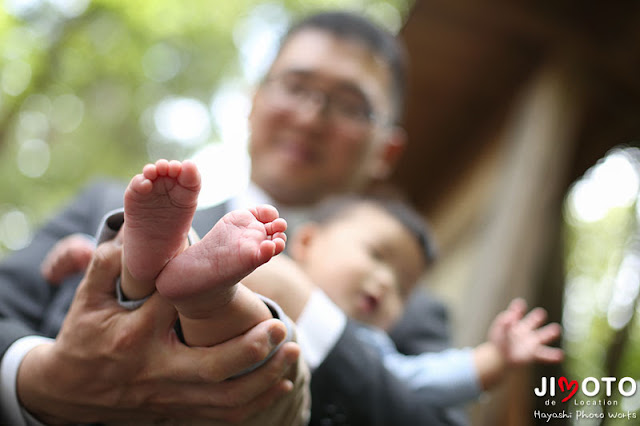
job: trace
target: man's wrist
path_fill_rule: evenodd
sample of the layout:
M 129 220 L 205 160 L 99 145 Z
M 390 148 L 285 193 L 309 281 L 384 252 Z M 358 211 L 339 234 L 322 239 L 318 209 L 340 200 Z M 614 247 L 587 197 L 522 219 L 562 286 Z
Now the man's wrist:
M 38 346 L 45 344 L 51 344 L 53 339 L 40 336 L 28 336 L 18 340 L 11 345 L 5 353 L 0 364 L 0 375 L 2 411 L 2 421 L 13 425 L 36 425 L 41 424 L 27 413 L 18 396 L 18 373 L 21 365 L 27 354 Z

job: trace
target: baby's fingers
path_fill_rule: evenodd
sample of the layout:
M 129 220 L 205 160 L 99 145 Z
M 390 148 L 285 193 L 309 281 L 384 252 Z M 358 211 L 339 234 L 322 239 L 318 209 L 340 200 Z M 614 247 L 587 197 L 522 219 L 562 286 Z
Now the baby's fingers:
M 516 325 L 520 321 L 522 320 L 527 310 L 527 304 L 525 300 L 521 298 L 517 298 L 512 300 L 506 310 L 499 314 L 498 318 L 498 322 L 502 324 L 505 328 L 509 328 Z
M 560 325 L 556 323 L 550 323 L 536 330 L 536 335 L 541 345 L 542 344 L 547 344 L 558 338 L 562 334 L 562 329 Z
M 544 363 L 557 363 L 561 362 L 564 358 L 564 352 L 562 349 L 553 347 L 545 346 L 541 346 L 536 350 L 535 357 L 536 361 Z
M 536 361 L 546 363 L 554 363 L 561 362 L 564 357 L 564 353 L 563 349 L 547 346 L 547 344 L 558 338 L 561 334 L 562 329 L 560 325 L 556 323 L 550 323 L 536 330 L 536 335 L 538 342 L 538 344 L 534 352 L 534 357 Z
M 520 321 L 520 325 L 525 328 L 530 330 L 534 330 L 543 325 L 547 318 L 547 311 L 544 309 L 539 307 L 532 310 Z
M 518 297 L 512 300 L 509 305 L 507 311 L 520 318 L 526 313 L 527 309 L 527 302 L 523 299 Z

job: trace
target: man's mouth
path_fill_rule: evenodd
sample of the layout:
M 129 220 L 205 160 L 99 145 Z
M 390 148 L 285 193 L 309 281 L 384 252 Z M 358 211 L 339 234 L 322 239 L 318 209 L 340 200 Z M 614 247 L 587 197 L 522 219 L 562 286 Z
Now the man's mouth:
M 295 163 L 308 164 L 317 161 L 319 155 L 312 149 L 305 144 L 300 142 L 285 142 L 281 144 L 280 149 L 281 154 L 290 162 Z

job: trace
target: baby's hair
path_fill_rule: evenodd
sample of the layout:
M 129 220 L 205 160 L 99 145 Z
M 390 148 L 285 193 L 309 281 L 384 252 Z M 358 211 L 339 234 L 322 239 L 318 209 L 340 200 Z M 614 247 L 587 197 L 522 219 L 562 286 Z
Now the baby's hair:
M 423 217 L 411 206 L 405 201 L 396 196 L 380 195 L 361 195 L 351 194 L 336 197 L 332 197 L 320 203 L 311 215 L 311 220 L 317 223 L 325 224 L 344 216 L 353 209 L 364 204 L 369 204 L 377 207 L 383 210 L 403 225 L 417 241 L 421 247 L 423 256 L 427 264 L 431 263 L 436 259 L 437 253 L 436 247 L 427 224 Z

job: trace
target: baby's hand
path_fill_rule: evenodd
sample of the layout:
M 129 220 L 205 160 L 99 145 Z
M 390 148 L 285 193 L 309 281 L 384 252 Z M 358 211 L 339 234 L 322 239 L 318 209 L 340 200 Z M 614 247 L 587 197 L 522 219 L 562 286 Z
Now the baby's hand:
M 80 233 L 76 233 L 63 238 L 57 242 L 47 254 L 41 265 L 41 273 L 45 279 L 53 286 L 58 286 L 65 278 L 76 273 L 84 271 L 89 264 L 95 250 L 95 242 L 90 236 Z
M 522 299 L 514 299 L 506 310 L 499 314 L 493 322 L 489 331 L 489 341 L 496 346 L 503 357 L 507 366 L 520 366 L 529 364 L 534 362 L 555 363 L 562 361 L 564 354 L 562 349 L 547 346 L 561 335 L 561 326 L 555 322 L 544 325 L 547 317 L 546 311 L 541 308 L 535 308 L 525 315 L 527 308 L 526 302 Z

